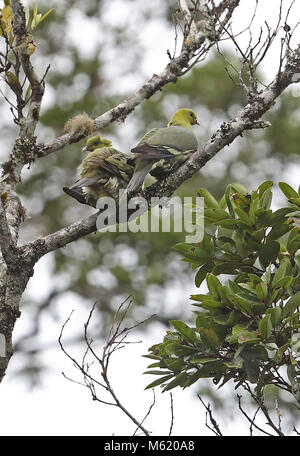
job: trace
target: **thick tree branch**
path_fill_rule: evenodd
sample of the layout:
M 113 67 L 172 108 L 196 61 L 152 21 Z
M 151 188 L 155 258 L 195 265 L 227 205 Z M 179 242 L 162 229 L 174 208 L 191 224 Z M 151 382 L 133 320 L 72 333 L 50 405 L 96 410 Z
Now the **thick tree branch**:
M 46 236 L 40 238 L 30 243 L 24 245 L 21 249 L 22 250 L 24 259 L 29 263 L 34 263 L 44 255 L 48 253 L 64 246 L 78 239 L 96 231 L 96 224 L 97 214 L 85 218 L 80 221 L 75 222 L 65 227 L 58 231 Z
M 19 309 L 20 298 L 33 272 L 33 264 L 24 261 L 17 247 L 17 243 L 20 226 L 26 215 L 16 191 L 16 186 L 20 179 L 21 172 L 24 165 L 32 161 L 36 140 L 34 133 L 39 117 L 39 111 L 44 91 L 44 81 L 39 79 L 31 64 L 28 46 L 33 38 L 27 33 L 24 8 L 20 0 L 11 0 L 11 6 L 13 15 L 14 51 L 31 86 L 31 96 L 27 116 L 23 116 L 23 106 L 18 105 L 19 116 L 17 120 L 20 129 L 8 161 L 2 165 L 2 177 L 0 187 L 1 198 L 0 209 L 0 245 L 1 249 L 0 262 L 0 333 L 5 339 L 5 357 L 0 358 L 0 382 L 4 376 L 10 359 L 13 353 L 12 334 L 16 320 L 20 314 Z M 16 77 L 20 77 L 18 71 L 16 71 Z
M 193 19 L 193 18 L 192 14 L 191 14 L 186 0 L 178 0 L 178 4 L 181 12 L 185 20 L 186 25 L 188 29 L 188 34 L 194 39 L 197 35 L 197 27 Z

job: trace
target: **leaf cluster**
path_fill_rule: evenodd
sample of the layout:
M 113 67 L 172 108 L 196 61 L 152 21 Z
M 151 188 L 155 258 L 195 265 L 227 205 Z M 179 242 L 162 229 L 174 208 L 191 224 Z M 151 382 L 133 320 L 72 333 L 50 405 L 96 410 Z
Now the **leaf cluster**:
M 288 200 L 287 205 L 275 211 L 271 209 L 273 181 L 266 181 L 250 194 L 241 184 L 230 184 L 219 202 L 205 189 L 199 189 L 198 194 L 204 198 L 205 206 L 204 216 L 205 232 L 202 242 L 197 244 L 182 243 L 175 245 L 174 249 L 183 255 L 183 261 L 188 262 L 196 272 L 195 283 L 198 288 L 205 280 L 209 293 L 191 295 L 192 305 L 196 308 L 194 326 L 189 326 L 183 321 L 170 321 L 175 330 L 168 331 L 162 342 L 150 347 L 147 357 L 153 360 L 147 373 L 158 375 L 158 379 L 146 388 L 162 385 L 164 391 L 180 386 L 185 389 L 202 378 L 211 378 L 219 388 L 233 378 L 237 388 L 245 382 L 255 384 L 257 396 L 262 395 L 266 385 L 274 385 L 293 394 L 296 399 L 300 400 L 299 338 L 300 274 L 300 230 L 297 222 L 300 215 L 300 193 L 283 182 L 278 185 Z M 284 365 L 287 374 L 282 376 L 279 370 Z

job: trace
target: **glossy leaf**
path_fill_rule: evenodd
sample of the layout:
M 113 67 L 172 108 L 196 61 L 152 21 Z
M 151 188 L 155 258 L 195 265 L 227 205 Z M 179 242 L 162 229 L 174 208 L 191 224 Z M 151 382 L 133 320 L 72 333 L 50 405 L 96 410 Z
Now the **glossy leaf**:
M 277 259 L 280 249 L 280 244 L 276 241 L 270 241 L 262 247 L 262 248 L 259 252 L 259 258 L 261 265 L 265 268 L 271 263 L 272 263 Z

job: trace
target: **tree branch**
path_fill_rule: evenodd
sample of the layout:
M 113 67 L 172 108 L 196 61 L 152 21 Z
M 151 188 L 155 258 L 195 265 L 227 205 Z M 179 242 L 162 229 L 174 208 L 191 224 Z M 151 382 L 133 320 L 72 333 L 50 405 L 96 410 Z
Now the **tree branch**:
M 12 238 L 8 224 L 4 207 L 3 200 L 1 200 L 0 203 L 0 246 L 3 257 L 6 262 L 9 257 L 10 257 L 13 243 Z
M 19 55 L 23 70 L 31 86 L 32 92 L 27 116 L 21 124 L 21 129 L 20 136 L 32 136 L 35 131 L 36 125 L 39 119 L 39 112 L 45 88 L 44 78 L 40 80 L 33 67 L 30 60 L 30 55 L 28 51 L 28 45 L 31 39 L 31 38 L 27 31 L 26 27 L 25 10 L 20 0 L 11 0 L 11 5 L 13 13 L 13 28 L 17 46 L 14 48 L 15 52 Z
M 102 351 L 102 355 L 97 353 L 94 348 L 93 341 L 89 335 L 90 325 L 96 305 L 94 304 L 89 314 L 87 322 L 84 325 L 84 339 L 86 346 L 85 352 L 81 360 L 77 361 L 65 348 L 62 341 L 63 331 L 70 320 L 70 316 L 62 327 L 59 339 L 59 344 L 61 349 L 68 359 L 72 361 L 74 367 L 79 371 L 83 378 L 83 382 L 79 382 L 72 379 L 63 374 L 65 378 L 71 381 L 82 385 L 89 389 L 93 400 L 99 403 L 114 406 L 120 409 L 146 436 L 150 435 L 149 431 L 143 426 L 144 422 L 151 412 L 155 402 L 155 397 L 146 414 L 143 420 L 137 420 L 121 402 L 111 385 L 108 372 L 112 355 L 118 350 L 124 347 L 126 337 L 132 329 L 144 323 L 146 320 L 130 327 L 122 328 L 126 316 L 129 308 L 132 302 L 127 298 L 119 307 L 115 315 L 108 339 Z M 112 402 L 108 402 L 99 391 L 108 393 L 110 395 Z M 98 365 L 94 375 L 91 369 L 93 364 Z M 91 356 L 92 360 L 88 361 L 88 356 Z M 128 345 L 133 342 L 127 342 Z

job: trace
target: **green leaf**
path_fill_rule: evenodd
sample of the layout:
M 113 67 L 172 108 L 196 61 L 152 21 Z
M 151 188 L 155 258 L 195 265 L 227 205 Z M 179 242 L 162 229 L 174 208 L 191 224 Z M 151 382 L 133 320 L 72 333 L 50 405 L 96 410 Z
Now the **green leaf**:
M 209 328 L 210 326 L 210 319 L 207 315 L 206 313 L 202 312 L 198 314 L 196 320 L 196 327 L 198 331 L 199 327 Z
M 285 317 L 293 314 L 298 306 L 300 306 L 300 291 L 298 291 L 294 296 L 290 298 L 283 308 L 283 316 Z
M 261 196 L 260 197 L 260 206 L 264 209 L 268 211 L 271 205 L 272 199 L 272 192 L 270 187 L 269 189 L 265 190 Z
M 263 395 L 265 404 L 270 408 L 274 410 L 275 410 L 278 397 L 280 389 L 275 385 L 273 384 L 267 384 L 264 386 Z
M 189 361 L 190 363 L 205 364 L 217 361 L 219 361 L 219 359 L 217 358 L 208 358 L 200 357 L 194 356 L 196 357 L 192 357 Z
M 255 290 L 257 295 L 261 300 L 265 300 L 268 294 L 268 289 L 266 283 L 262 282 L 257 285 Z
M 277 284 L 285 275 L 287 266 L 286 262 L 282 261 L 281 260 L 279 268 L 276 271 L 273 278 L 272 284 L 272 288 L 276 288 Z
M 14 92 L 15 94 L 20 95 L 22 94 L 22 87 L 19 80 L 15 74 L 10 71 L 8 71 L 5 73 L 7 82 L 9 86 Z
M 191 295 L 190 298 L 192 300 L 194 300 L 198 302 L 208 301 L 212 300 L 212 297 L 208 294 L 198 294 L 194 295 Z
M 39 23 L 40 23 L 50 15 L 55 9 L 56 8 L 51 8 L 51 9 L 47 11 L 44 15 L 42 15 L 39 21 Z
M 273 240 L 275 240 L 279 238 L 291 230 L 290 225 L 286 224 L 275 225 L 271 230 L 267 236 L 266 238 L 267 242 Z
M 248 194 L 248 191 L 245 186 L 239 183 L 235 182 L 230 185 L 232 191 L 236 193 L 247 194 Z
M 216 223 L 219 225 L 223 228 L 231 228 L 237 225 L 238 224 L 238 220 L 236 219 L 221 219 Z
M 280 181 L 279 186 L 281 190 L 288 199 L 295 198 L 299 198 L 299 194 L 289 185 L 287 183 L 281 182 Z
M 169 371 L 157 370 L 149 370 L 151 371 L 147 371 L 143 372 L 143 374 L 156 375 L 163 375 L 168 374 L 169 376 L 170 372 Z
M 251 321 L 246 321 L 248 322 L 239 323 L 235 325 L 232 329 L 232 334 L 237 334 L 246 329 L 251 325 Z
M 289 253 L 295 253 L 300 247 L 300 238 L 299 229 L 298 227 L 294 227 L 291 231 L 288 238 L 287 243 L 287 249 Z
M 272 326 L 271 317 L 268 313 L 259 323 L 258 327 L 261 334 L 264 339 L 268 339 L 270 336 L 272 332 Z
M 258 188 L 258 192 L 261 197 L 265 191 L 271 189 L 273 185 L 273 181 L 268 180 L 268 181 L 263 182 Z
M 215 198 L 213 196 L 208 190 L 204 188 L 200 188 L 197 193 L 198 193 L 199 196 L 204 198 L 205 205 L 207 208 L 211 208 L 220 209 L 219 204 Z
M 25 15 L 26 27 L 28 27 L 30 19 L 30 9 L 29 7 L 25 9 Z
M 197 287 L 201 287 L 200 286 L 205 279 L 208 273 L 211 272 L 214 265 L 213 261 L 206 263 L 202 266 L 200 268 L 197 272 L 195 278 L 195 284 Z
M 236 270 L 240 264 L 240 262 L 236 261 L 227 261 L 229 262 L 224 262 L 217 265 L 212 269 L 212 273 L 215 275 L 224 274 L 229 274 L 231 275 L 236 273 Z
M 169 375 L 164 376 L 161 378 L 154 381 L 148 385 L 147 386 L 145 389 L 145 390 L 153 388 L 167 381 L 173 377 L 174 376 L 173 374 L 169 374 Z
M 195 331 L 186 324 L 184 322 L 177 320 L 171 320 L 170 322 L 174 327 L 183 337 L 183 338 L 189 342 L 194 342 L 198 340 Z
M 231 344 L 235 344 L 237 343 L 242 344 L 246 343 L 247 344 L 255 344 L 259 342 L 260 340 L 257 335 L 256 331 L 243 330 L 239 332 L 231 335 L 226 336 L 226 340 Z
M 185 382 L 184 387 L 185 388 L 192 385 L 193 384 L 201 378 L 203 378 L 203 374 L 202 369 L 198 369 L 194 374 L 190 375 L 187 381 Z
M 243 365 L 243 361 L 241 357 L 240 356 L 236 356 L 235 359 L 229 362 L 225 362 L 224 364 L 230 369 L 242 369 Z M 239 347 L 242 349 L 244 349 L 245 345 L 244 344 Z
M 220 341 L 217 335 L 213 329 L 209 328 L 210 329 L 203 328 L 199 328 L 198 332 L 199 331 L 201 338 L 202 341 L 206 347 L 211 349 L 212 350 L 216 350 L 220 345 Z
M 221 209 L 205 209 L 205 213 L 204 214 L 207 219 L 213 222 L 217 222 L 220 220 L 226 219 L 230 219 L 230 216 L 225 210 Z
M 218 299 L 220 296 L 220 292 L 219 290 L 221 289 L 222 285 L 216 276 L 212 274 L 209 274 L 207 277 L 207 285 L 211 295 L 215 298 Z
M 225 192 L 225 197 L 226 203 L 230 214 L 234 219 L 235 215 L 231 201 L 230 197 L 231 191 L 231 185 L 228 185 Z
M 276 285 L 277 286 L 273 285 L 273 288 L 289 288 L 292 283 L 294 279 L 294 277 L 290 276 L 286 276 L 277 281 Z
M 223 376 L 223 380 L 221 384 L 218 386 L 218 390 L 219 389 L 223 386 L 230 380 L 235 377 L 235 371 L 233 370 L 230 372 L 229 372 Z M 225 362 L 224 364 L 226 364 Z
M 26 91 L 25 98 L 25 102 L 28 102 L 30 98 L 32 90 L 32 89 L 31 85 L 29 85 Z
M 287 219 L 287 214 L 290 214 L 292 211 L 292 209 L 288 207 L 283 207 L 285 208 L 281 208 L 271 214 L 270 219 L 269 226 L 274 226 L 279 223 L 284 223 Z
M 206 261 L 210 256 L 210 252 L 202 248 L 197 245 L 185 243 L 178 243 L 171 248 L 176 251 L 177 251 L 183 255 L 184 257 L 196 262 L 198 261 L 200 264 Z
M 175 343 L 170 342 L 165 347 L 166 354 L 167 353 L 172 355 L 173 354 L 177 356 L 182 357 L 190 355 L 194 353 L 195 353 L 196 349 L 197 348 L 195 348 L 177 343 L 173 342 Z
M 184 360 L 179 358 L 175 359 L 171 358 L 173 359 L 166 359 L 165 362 L 168 369 L 175 372 L 179 372 L 184 368 L 185 364 Z
M 224 251 L 226 247 L 226 251 L 233 254 L 237 253 L 236 252 L 236 247 L 235 242 L 232 238 L 225 236 L 219 236 L 217 240 L 217 245 L 221 247 Z
M 274 358 L 275 361 L 279 361 L 280 362 L 285 352 L 291 346 L 289 345 L 291 344 L 287 343 L 281 346 L 280 346 L 275 355 Z
M 260 371 L 258 363 L 256 358 L 253 357 L 250 350 L 249 352 L 244 350 L 241 354 L 241 358 L 242 357 L 245 370 L 250 383 L 257 383 L 257 382 L 259 378 Z
M 206 300 L 204 301 L 200 304 L 193 304 L 195 305 L 202 308 L 207 310 L 221 308 L 223 307 L 222 303 L 218 301 L 212 299 L 210 300 Z
M 243 297 L 236 294 L 233 298 L 234 305 L 236 308 L 244 313 L 248 313 L 247 314 L 251 312 L 251 306 L 252 308 L 251 302 L 250 302 L 246 299 Z
M 267 310 L 267 314 L 271 315 L 270 316 L 270 318 L 273 328 L 274 328 L 280 324 L 282 320 L 282 311 L 281 307 L 277 306 L 273 308 Z
M 235 211 L 239 217 L 241 221 L 245 223 L 246 225 L 251 226 L 252 224 L 250 219 L 246 212 L 244 210 L 240 208 L 236 208 Z
M 251 204 L 249 211 L 249 217 L 250 223 L 251 225 L 255 225 L 256 221 L 256 213 L 259 207 L 259 199 L 258 197 L 254 199 L 254 200 Z
M 178 386 L 182 386 L 182 388 L 189 378 L 188 374 L 184 372 L 182 372 L 177 375 L 174 380 L 169 383 L 163 390 L 164 391 L 168 391 Z
M 296 366 L 297 366 L 297 363 L 293 364 L 295 365 L 288 365 L 287 368 L 287 372 L 288 378 L 293 388 L 294 389 L 299 390 L 299 371 Z
M 271 263 L 273 263 L 276 259 L 277 258 L 280 251 L 280 244 L 276 241 L 270 241 L 262 247 L 262 248 L 259 252 L 259 260 L 262 266 L 265 268 Z

